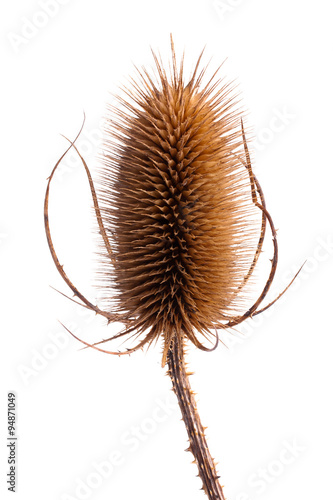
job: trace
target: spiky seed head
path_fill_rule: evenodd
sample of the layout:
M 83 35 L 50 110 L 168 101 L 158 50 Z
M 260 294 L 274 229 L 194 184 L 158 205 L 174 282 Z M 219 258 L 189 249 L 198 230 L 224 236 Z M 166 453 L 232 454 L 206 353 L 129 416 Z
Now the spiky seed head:
M 246 168 L 240 123 L 240 114 L 232 86 L 217 80 L 215 75 L 204 85 L 207 68 L 201 69 L 201 56 L 187 82 L 184 76 L 183 59 L 178 67 L 172 43 L 172 70 L 167 73 L 158 57 L 153 53 L 157 71 L 155 78 L 145 68 L 138 72 L 138 82 L 133 81 L 125 99 L 118 97 L 119 109 L 111 108 L 106 127 L 105 152 L 100 173 L 103 222 L 111 239 L 114 258 L 113 264 L 108 258 L 103 259 L 103 285 L 106 289 L 106 296 L 112 298 L 112 307 L 127 315 L 131 330 L 139 334 L 146 332 L 146 343 L 162 337 L 164 341 L 164 362 L 167 350 L 174 336 L 189 338 L 197 347 L 202 347 L 201 339 L 224 322 L 244 304 L 239 292 L 253 257 L 254 208 L 251 200 L 249 178 Z

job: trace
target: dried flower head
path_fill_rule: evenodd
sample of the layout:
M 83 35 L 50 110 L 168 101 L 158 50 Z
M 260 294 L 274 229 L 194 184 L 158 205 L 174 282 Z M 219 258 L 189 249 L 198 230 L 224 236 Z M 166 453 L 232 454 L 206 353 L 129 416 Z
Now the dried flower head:
M 237 293 L 251 264 L 257 242 L 254 242 L 255 218 L 248 173 L 244 165 L 246 161 L 243 144 L 239 113 L 229 84 L 222 85 L 212 77 L 203 87 L 204 69 L 199 71 L 199 60 L 188 82 L 184 82 L 183 63 L 178 70 L 174 52 L 172 73 L 168 75 L 155 55 L 159 81 L 154 81 L 147 71 L 140 71 L 140 79 L 128 92 L 129 100 L 120 102 L 123 107 L 111 110 L 116 119 L 108 120 L 106 150 L 101 171 L 102 187 L 99 198 L 103 203 L 102 216 L 106 232 L 110 237 L 114 260 L 105 255 L 103 269 L 103 283 L 109 289 L 105 296 L 115 297 L 110 309 L 131 318 L 131 327 L 138 333 L 146 332 L 146 343 L 162 337 L 164 342 L 164 359 L 174 336 L 187 338 L 202 349 L 202 338 L 221 325 L 237 307 L 241 311 L 243 300 Z

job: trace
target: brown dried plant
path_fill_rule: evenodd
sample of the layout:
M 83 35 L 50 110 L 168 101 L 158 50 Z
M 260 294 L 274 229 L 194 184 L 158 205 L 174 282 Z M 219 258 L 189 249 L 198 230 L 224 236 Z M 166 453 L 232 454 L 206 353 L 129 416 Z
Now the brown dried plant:
M 266 306 L 260 307 L 269 290 L 277 267 L 278 251 L 275 228 L 258 181 L 253 172 L 242 119 L 234 87 L 217 78 L 218 70 L 207 80 L 207 67 L 201 68 L 201 54 L 188 81 L 184 77 L 183 57 L 178 66 L 171 38 L 172 63 L 169 74 L 153 51 L 157 75 L 153 76 L 146 69 L 138 70 L 138 82 L 133 79 L 130 88 L 125 88 L 126 98 L 118 97 L 118 109 L 112 108 L 106 127 L 105 153 L 100 173 L 100 189 L 97 195 L 88 166 L 75 145 L 79 134 L 56 164 L 48 180 L 44 210 L 46 234 L 52 257 L 59 273 L 83 306 L 103 316 L 110 322 L 122 322 L 126 327 L 117 335 L 93 344 L 77 339 L 88 347 L 120 356 L 129 354 L 159 339 L 163 342 L 162 366 L 167 365 L 189 437 L 189 450 L 193 453 L 206 494 L 210 500 L 224 499 L 215 464 L 211 457 L 188 378 L 184 358 L 184 346 L 188 340 L 201 350 L 210 351 L 217 347 L 219 340 L 217 330 L 233 327 L 268 308 L 283 294 Z M 60 264 L 51 239 L 48 211 L 50 185 L 59 163 L 72 147 L 80 157 L 89 181 L 98 227 L 103 240 L 100 284 L 108 301 L 105 311 L 85 298 L 73 284 Z M 273 253 L 269 275 L 261 293 L 250 307 L 246 307 L 247 294 L 243 291 L 252 275 L 262 249 L 267 224 L 272 235 Z M 136 345 L 123 351 L 102 349 L 101 344 L 126 336 L 138 338 Z M 212 340 L 213 347 L 205 346 L 206 340 Z

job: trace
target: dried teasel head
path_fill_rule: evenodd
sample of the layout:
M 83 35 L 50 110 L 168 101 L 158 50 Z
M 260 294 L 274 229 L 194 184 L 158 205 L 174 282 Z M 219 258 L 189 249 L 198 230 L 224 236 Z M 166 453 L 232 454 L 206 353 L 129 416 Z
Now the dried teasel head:
M 230 327 L 262 311 L 258 309 L 269 289 L 275 273 L 277 261 L 277 243 L 273 222 L 267 210 L 260 185 L 253 173 L 241 115 L 233 86 L 218 78 L 219 67 L 209 78 L 206 67 L 201 67 L 202 53 L 188 79 L 184 75 L 184 58 L 177 64 L 173 43 L 171 38 L 172 64 L 168 73 L 153 51 L 156 70 L 154 76 L 145 69 L 138 70 L 138 81 L 132 80 L 131 86 L 124 89 L 127 98 L 118 97 L 118 107 L 112 107 L 107 121 L 98 197 L 88 167 L 74 144 L 77 138 L 70 144 L 80 156 L 87 174 L 93 198 L 96 217 L 104 245 L 101 251 L 101 278 L 99 282 L 107 302 L 106 309 L 95 306 L 82 295 L 68 277 L 58 260 L 51 237 L 48 216 L 49 187 L 55 171 L 66 152 L 55 166 L 49 179 L 45 201 L 45 226 L 51 253 L 60 274 L 84 306 L 112 321 L 121 321 L 127 326 L 120 334 L 89 346 L 115 354 L 128 354 L 158 339 L 163 339 L 163 367 L 172 341 L 188 339 L 200 349 L 209 350 L 203 343 L 213 335 L 218 342 L 217 329 Z M 274 251 L 270 274 L 261 293 L 252 306 L 246 309 L 244 293 L 240 293 L 252 274 L 262 248 L 267 221 L 272 232 Z M 137 345 L 122 352 L 105 350 L 97 345 L 130 334 L 140 338 Z M 262 221 L 258 226 L 258 213 Z
M 103 284 L 108 289 L 105 295 L 114 297 L 109 309 L 128 315 L 136 332 L 146 332 L 146 342 L 162 337 L 164 343 L 163 360 L 174 336 L 187 338 L 197 346 L 202 348 L 202 340 L 229 318 L 231 313 L 237 309 L 240 314 L 244 302 L 238 292 L 251 265 L 257 244 L 253 237 L 258 228 L 254 221 L 257 214 L 252 199 L 242 135 L 240 115 L 231 86 L 213 78 L 203 85 L 206 69 L 200 70 L 200 59 L 188 81 L 184 81 L 183 63 L 178 70 L 173 51 L 173 68 L 169 76 L 154 54 L 158 77 L 155 82 L 147 71 L 141 71 L 139 80 L 127 91 L 129 99 L 118 103 L 122 106 L 111 110 L 113 118 L 108 120 L 103 167 L 100 172 L 102 185 L 99 198 L 103 202 L 102 216 L 106 232 L 110 237 L 114 261 L 106 254 L 103 260 Z

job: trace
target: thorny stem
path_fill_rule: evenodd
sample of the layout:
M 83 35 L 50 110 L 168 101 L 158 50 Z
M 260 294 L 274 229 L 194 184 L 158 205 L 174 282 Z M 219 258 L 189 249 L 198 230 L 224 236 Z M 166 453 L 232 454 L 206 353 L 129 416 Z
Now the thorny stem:
M 184 360 L 184 356 L 183 341 L 180 343 L 176 335 L 168 351 L 167 360 L 169 370 L 168 372 L 171 378 L 174 392 L 176 394 L 186 428 L 189 438 L 190 445 L 188 449 L 194 456 L 203 485 L 203 489 L 210 500 L 225 500 L 222 488 L 218 480 L 219 478 L 215 466 L 214 461 L 210 454 L 207 444 L 203 426 L 198 413 L 193 391 L 192 391 L 186 371 Z

